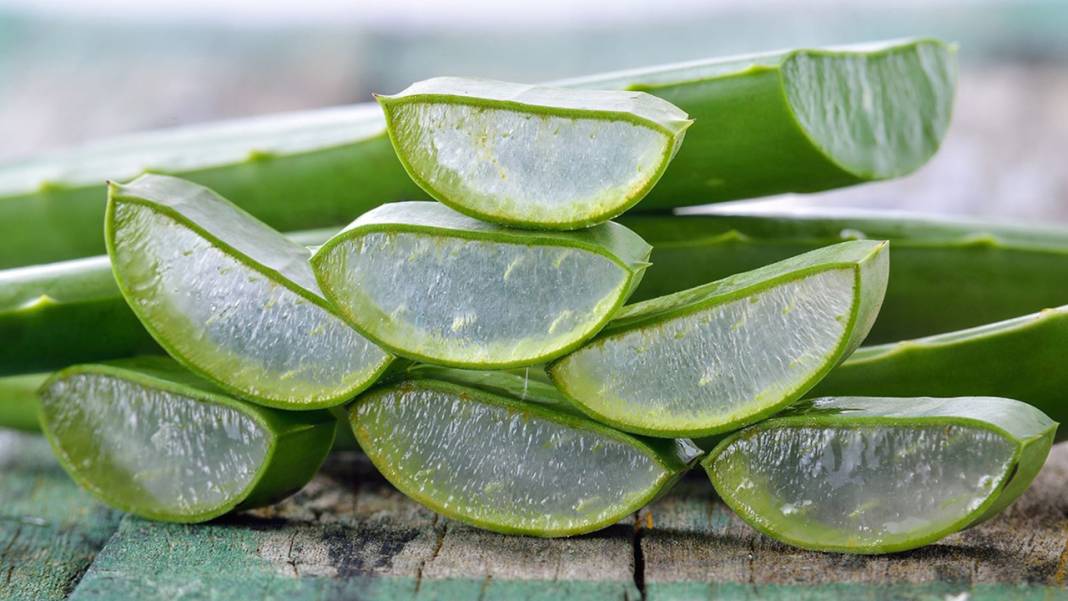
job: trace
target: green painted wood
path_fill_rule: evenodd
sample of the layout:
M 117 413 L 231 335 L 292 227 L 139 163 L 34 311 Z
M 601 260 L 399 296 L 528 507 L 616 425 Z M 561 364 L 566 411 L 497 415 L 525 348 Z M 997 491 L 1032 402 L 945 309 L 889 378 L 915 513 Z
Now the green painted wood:
M 153 523 L 126 516 L 109 540 L 118 518 L 72 487 L 50 457 L 42 439 L 3 432 L 0 441 L 0 599 L 59 599 L 76 583 L 69 598 L 77 600 L 229 599 L 328 600 L 483 599 L 676 600 L 689 599 L 876 600 L 887 599 L 974 600 L 1068 598 L 1063 585 L 1068 569 L 1068 501 L 1062 493 L 1068 474 L 1068 445 L 1057 446 L 1031 490 L 999 517 L 924 549 L 888 556 L 849 556 L 792 550 L 752 531 L 715 498 L 706 478 L 695 472 L 673 492 L 629 520 L 592 535 L 553 540 L 512 537 L 479 531 L 438 517 L 390 488 L 359 453 L 336 453 L 303 492 L 278 505 L 194 526 Z M 27 527 L 41 528 L 27 547 Z M 14 545 L 9 542 L 21 525 Z
M 65 598 L 118 526 L 119 514 L 97 503 L 69 479 L 52 457 L 47 443 L 42 437 L 0 429 L 0 598 L 7 600 L 30 600 L 39 601 Z

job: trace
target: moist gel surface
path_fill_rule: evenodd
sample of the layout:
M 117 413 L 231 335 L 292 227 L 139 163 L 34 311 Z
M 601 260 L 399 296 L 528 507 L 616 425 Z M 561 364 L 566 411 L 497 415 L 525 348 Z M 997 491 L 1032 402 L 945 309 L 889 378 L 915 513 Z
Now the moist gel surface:
M 799 387 L 821 369 L 843 338 L 853 303 L 854 273 L 846 269 L 833 269 L 777 285 L 762 292 L 662 322 L 598 340 L 556 364 L 557 380 L 565 382 L 568 392 L 598 414 L 617 422 L 667 430 L 709 423 L 728 423 L 740 416 L 751 415 L 765 402 L 773 402 Z
M 116 261 L 120 262 L 131 292 L 140 310 L 148 317 L 160 337 L 186 361 L 242 393 L 277 400 L 313 403 L 337 396 L 367 380 L 388 359 L 386 354 L 334 315 L 227 254 L 174 219 L 136 203 L 118 203 L 114 218 L 119 225 L 115 230 Z
M 191 398 L 107 376 L 79 374 L 56 382 L 42 394 L 42 407 L 54 445 L 87 486 L 110 503 L 152 515 L 194 515 L 212 512 L 235 502 L 252 483 L 267 454 L 270 442 L 267 433 L 251 418 L 232 408 L 204 403 Z
M 332 298 L 369 335 L 404 354 L 466 364 L 526 362 L 557 351 L 588 336 L 616 304 L 628 282 L 628 272 L 601 254 L 570 247 L 529 245 L 409 232 L 371 232 L 336 245 L 322 260 L 319 273 L 344 274 L 340 277 L 331 276 Z
M 517 111 L 452 103 L 409 102 L 395 106 L 394 122 L 406 124 L 395 133 L 400 144 L 410 153 L 410 164 L 419 176 L 447 197 L 459 199 L 476 212 L 487 214 L 525 215 L 527 220 L 551 223 L 578 221 L 613 210 L 625 198 L 633 196 L 655 177 L 673 143 L 664 132 L 629 121 L 532 114 Z
M 438 510 L 495 530 L 543 534 L 590 530 L 623 517 L 634 505 L 671 477 L 663 466 L 630 445 L 595 432 L 574 428 L 504 406 L 472 400 L 438 390 L 402 387 L 373 392 L 356 406 L 354 417 L 357 436 L 367 453 L 400 489 Z
M 753 435 L 740 437 L 717 457 L 709 471 L 718 490 L 731 505 L 783 539 L 808 547 L 896 545 L 915 537 L 949 530 L 975 511 L 998 489 L 1014 456 L 1015 444 L 989 430 L 951 425 L 919 427 L 789 427 L 758 429 Z

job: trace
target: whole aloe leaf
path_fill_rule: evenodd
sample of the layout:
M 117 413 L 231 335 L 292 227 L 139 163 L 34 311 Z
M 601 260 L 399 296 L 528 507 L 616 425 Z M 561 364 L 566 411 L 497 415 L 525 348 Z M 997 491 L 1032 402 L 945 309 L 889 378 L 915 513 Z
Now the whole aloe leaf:
M 1051 447 L 1057 424 L 1036 408 L 1018 401 L 992 397 L 916 398 L 822 397 L 724 438 L 702 462 L 720 497 L 749 524 L 777 540 L 808 549 L 853 553 L 888 553 L 921 547 L 997 514 L 1025 490 L 1041 467 Z
M 735 429 L 772 415 L 798 399 L 862 342 L 878 312 L 887 281 L 888 252 L 886 242 L 852 241 L 816 250 L 790 259 L 691 289 L 625 307 L 594 340 L 549 366 L 549 373 L 560 390 L 594 418 L 627 431 L 661 437 L 702 437 Z
M 463 216 L 438 202 L 391 203 L 367 213 L 324 244 L 310 260 L 323 292 L 340 314 L 368 338 L 398 355 L 422 362 L 479 369 L 493 369 L 533 365 L 563 355 L 596 334 L 629 297 L 647 264 L 649 245 L 626 228 L 610 222 L 576 232 L 539 232 L 507 228 Z
M 934 40 L 906 40 L 838 49 L 799 50 L 654 67 L 563 82 L 559 86 L 644 91 L 673 103 L 698 121 L 687 132 L 687 142 L 641 206 L 645 209 L 689 205 L 789 191 L 808 192 L 904 174 L 920 166 L 936 150 L 948 123 L 955 82 L 954 50 Z M 409 179 L 390 148 L 381 111 L 372 105 L 275 116 L 150 133 L 0 167 L 0 221 L 9 227 L 0 241 L 0 268 L 94 255 L 103 252 L 101 230 L 105 179 L 124 181 L 146 171 L 178 175 L 210 187 L 277 229 L 290 230 L 339 224 L 383 202 L 425 198 L 425 194 Z
M 913 396 L 921 394 L 936 396 L 999 396 L 1013 398 L 1033 405 L 1058 422 L 1068 421 L 1068 373 L 1064 368 L 1064 349 L 1068 343 L 1068 305 L 992 324 L 929 337 L 882 345 L 862 347 L 820 382 L 811 392 L 813 396 L 836 395 L 872 395 Z M 1068 436 L 1068 432 L 1061 432 L 1058 441 Z
M 549 537 L 567 536 L 595 531 L 614 523 L 648 503 L 670 487 L 700 453 L 689 441 L 650 440 L 625 434 L 589 420 L 574 412 L 551 386 L 506 372 L 467 372 L 442 368 L 418 367 L 404 381 L 371 389 L 359 397 L 349 410 L 353 429 L 360 446 L 384 476 L 402 492 L 440 514 L 483 528 L 505 533 Z
M 888 288 L 880 314 L 867 341 L 874 343 L 889 342 L 971 327 L 1011 318 L 1068 303 L 1068 229 L 1030 225 L 996 224 L 958 218 L 930 217 L 904 213 L 833 209 L 777 210 L 721 206 L 702 209 L 705 214 L 680 216 L 626 215 L 619 220 L 654 246 L 650 266 L 632 299 L 640 301 L 685 289 L 845 240 L 864 238 L 890 241 L 893 251 Z
M 233 510 L 268 505 L 300 489 L 315 473 L 333 444 L 336 420 L 328 411 L 283 412 L 236 400 L 163 357 L 147 357 L 104 364 L 79 365 L 62 370 L 49 379 L 41 390 L 42 426 L 62 466 L 78 484 L 109 505 L 149 519 L 179 522 L 203 522 Z
M 657 182 L 681 144 L 685 130 L 692 124 L 685 113 L 660 98 L 638 92 L 552 88 L 477 79 L 446 77 L 417 82 L 399 94 L 377 97 L 386 114 L 390 139 L 409 175 L 431 196 L 466 215 L 497 223 L 540 229 L 575 229 L 607 221 L 637 203 Z
M 144 326 L 168 353 L 193 371 L 240 397 L 269 406 L 297 410 L 317 409 L 341 404 L 374 382 L 387 368 L 394 358 L 345 324 L 320 294 L 309 264 L 309 249 L 289 240 L 206 188 L 178 178 L 146 174 L 128 185 L 110 185 L 107 209 L 107 244 L 118 287 Z

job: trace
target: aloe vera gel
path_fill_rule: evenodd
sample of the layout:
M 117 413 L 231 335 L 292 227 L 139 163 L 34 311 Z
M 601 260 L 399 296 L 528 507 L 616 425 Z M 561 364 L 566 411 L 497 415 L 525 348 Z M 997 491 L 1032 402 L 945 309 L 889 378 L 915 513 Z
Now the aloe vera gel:
M 689 441 L 650 440 L 625 434 L 589 420 L 571 411 L 551 387 L 508 372 L 485 373 L 422 367 L 403 382 L 373 389 L 361 395 L 350 411 L 356 439 L 379 470 L 401 491 L 443 515 L 494 531 L 550 537 L 579 534 L 604 528 L 638 509 L 667 489 L 700 453 Z
M 1057 424 L 1034 407 L 1017 401 L 992 397 L 920 398 L 822 397 L 784 414 L 726 437 L 702 462 L 720 496 L 748 523 L 770 536 L 802 548 L 857 553 L 885 553 L 920 547 L 996 514 L 1022 493 L 1041 467 L 1052 444 Z
M 265 408 L 233 398 L 165 358 L 144 358 L 112 363 L 75 366 L 57 373 L 45 383 L 40 392 L 42 426 L 60 462 L 72 478 L 107 504 L 149 519 L 182 522 L 200 522 L 236 509 L 270 504 L 301 488 L 313 476 L 332 445 L 336 421 L 328 411 L 286 412 Z
M 436 364 L 473 368 L 500 368 L 538 364 L 567 352 L 595 334 L 621 306 L 640 280 L 650 249 L 644 241 L 624 227 L 610 222 L 579 232 L 557 233 L 524 231 L 497 226 L 466 217 L 438 203 L 412 202 L 386 205 L 364 215 L 321 247 L 311 260 L 324 294 L 344 317 L 368 337 L 399 355 Z
M 885 242 L 857 241 L 835 245 L 703 286 L 629 306 L 619 313 L 596 339 L 550 366 L 550 373 L 562 392 L 592 416 L 625 430 L 656 436 L 703 436 L 735 429 L 778 411 L 797 399 L 860 344 L 876 317 L 887 283 L 888 250 Z
M 377 97 L 385 112 L 393 146 L 412 179 L 436 199 L 461 212 L 493 222 L 546 229 L 572 229 L 602 222 L 616 216 L 639 201 L 655 184 L 682 143 L 685 131 L 692 123 L 684 112 L 661 98 L 639 92 L 549 88 L 486 80 L 442 77 L 416 83 L 398 95 Z
M 321 295 L 308 262 L 310 251 L 264 225 L 206 188 L 177 178 L 148 175 L 126 185 L 112 185 L 109 192 L 107 230 L 108 249 L 119 288 L 136 315 L 165 350 L 189 368 L 235 394 L 269 406 L 306 410 L 341 404 L 375 381 L 393 358 L 335 316 Z

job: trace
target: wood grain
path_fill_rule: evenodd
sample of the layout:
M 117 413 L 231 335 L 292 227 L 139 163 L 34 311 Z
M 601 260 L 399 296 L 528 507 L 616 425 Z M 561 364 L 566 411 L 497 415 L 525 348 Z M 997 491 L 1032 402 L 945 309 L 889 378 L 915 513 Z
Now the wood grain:
M 1068 445 L 1057 446 L 1032 489 L 1000 517 L 919 551 L 876 557 L 813 553 L 788 548 L 752 531 L 715 498 L 710 485 L 699 471 L 684 479 L 672 493 L 626 521 L 593 535 L 554 540 L 501 536 L 442 519 L 403 496 L 380 478 L 362 455 L 351 452 L 333 454 L 321 474 L 299 494 L 279 505 L 194 526 L 154 523 L 127 516 L 121 519 L 79 492 L 55 466 L 43 441 L 26 435 L 0 436 L 3 517 L 0 564 L 11 576 L 0 575 L 4 599 L 61 599 L 74 585 L 72 600 L 175 599 L 383 600 L 426 599 L 928 599 L 947 600 L 1068 598 L 1063 585 L 1068 569 L 1068 501 L 1063 493 L 1068 475 Z M 45 522 L 29 531 L 26 516 Z

